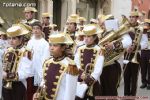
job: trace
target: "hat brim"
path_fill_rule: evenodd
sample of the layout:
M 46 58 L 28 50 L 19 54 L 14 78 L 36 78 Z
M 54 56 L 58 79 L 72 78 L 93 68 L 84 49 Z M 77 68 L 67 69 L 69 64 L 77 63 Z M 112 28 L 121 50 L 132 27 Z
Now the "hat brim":
M 14 37 L 21 36 L 31 33 L 29 31 L 25 29 L 20 26 L 20 33 L 19 31 L 19 33 L 15 32 L 17 33 L 12 33 L 7 31 L 6 33 L 8 37 Z M 19 26 L 19 25 L 16 24 L 11 27 L 12 29 L 13 27 L 14 26 Z
M 63 44 L 72 45 L 74 42 L 68 34 L 65 34 L 65 37 L 63 42 L 57 41 L 58 40 L 52 41 L 49 39 L 49 44 Z M 61 34 L 60 32 L 59 34 Z

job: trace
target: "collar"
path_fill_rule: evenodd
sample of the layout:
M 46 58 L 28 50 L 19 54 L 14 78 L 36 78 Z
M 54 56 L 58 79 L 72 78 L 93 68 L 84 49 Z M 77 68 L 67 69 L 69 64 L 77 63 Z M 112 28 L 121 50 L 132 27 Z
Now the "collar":
M 21 44 L 16 47 L 13 49 L 21 49 L 24 45 L 25 44 Z
M 31 22 L 33 19 L 34 18 L 27 20 L 27 22 Z
M 131 27 L 135 27 L 139 25 L 138 21 L 137 23 L 131 24 L 130 23 Z
M 86 45 L 86 47 L 90 48 L 95 46 L 95 44 L 90 44 L 92 45 Z
M 42 26 L 45 26 L 43 27 L 48 26 L 49 28 L 50 23 L 42 23 Z
M 65 57 L 65 55 L 58 57 L 53 57 L 53 60 L 57 62 L 63 60 Z

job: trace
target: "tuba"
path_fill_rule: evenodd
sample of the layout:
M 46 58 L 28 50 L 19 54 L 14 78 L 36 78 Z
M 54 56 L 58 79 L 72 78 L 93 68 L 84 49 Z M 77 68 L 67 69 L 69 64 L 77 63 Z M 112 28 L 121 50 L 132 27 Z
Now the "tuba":
M 112 41 L 117 39 L 115 38 L 119 38 L 130 31 L 133 31 L 133 27 L 132 29 L 128 21 L 124 24 L 122 25 L 121 25 L 117 31 L 115 31 L 111 30 L 109 34 L 108 34 L 99 41 L 99 45 L 102 45 L 107 42 L 112 42 Z
M 17 68 L 18 64 L 17 66 L 18 63 L 17 60 L 18 62 L 18 55 L 19 51 L 14 50 L 16 49 L 10 48 L 9 48 L 7 52 L 4 54 L 3 63 L 3 70 L 7 73 L 16 73 Z M 17 80 L 15 79 L 10 79 L 6 78 L 5 80 L 4 78 L 4 83 L 3 87 L 7 89 L 12 89 L 12 81 Z
M 124 49 L 121 47 L 116 48 L 113 50 L 108 50 L 105 48 L 105 44 L 112 42 L 117 42 L 118 40 L 118 42 L 122 40 L 121 36 L 122 36 L 131 31 L 133 31 L 133 29 L 130 25 L 129 21 L 125 21 L 127 22 L 125 23 L 124 24 L 120 26 L 118 30 L 114 31 L 113 30 L 111 31 L 101 39 L 100 39 L 99 43 L 98 43 L 104 52 L 105 59 L 104 63 L 104 67 L 105 66 L 112 64 L 115 60 L 119 59 L 122 54 L 124 53 Z

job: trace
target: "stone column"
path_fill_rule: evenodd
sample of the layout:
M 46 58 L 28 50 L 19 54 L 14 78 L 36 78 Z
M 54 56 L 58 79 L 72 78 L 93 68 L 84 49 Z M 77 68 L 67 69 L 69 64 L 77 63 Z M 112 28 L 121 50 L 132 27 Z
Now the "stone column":
M 47 0 L 48 4 L 47 8 L 47 12 L 51 15 L 52 15 L 50 18 L 50 23 L 53 23 L 53 1 L 51 0 Z

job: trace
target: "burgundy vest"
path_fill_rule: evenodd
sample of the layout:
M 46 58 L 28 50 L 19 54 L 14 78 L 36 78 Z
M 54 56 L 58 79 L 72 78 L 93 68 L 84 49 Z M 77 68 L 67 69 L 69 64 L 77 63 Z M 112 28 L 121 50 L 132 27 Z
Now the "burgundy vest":
M 91 73 L 94 67 L 94 65 L 96 60 L 97 53 L 99 52 L 93 48 L 90 48 L 90 49 L 88 48 L 87 50 L 85 47 L 84 49 L 81 49 L 81 51 L 80 51 L 80 58 L 81 58 L 81 67 L 82 69 L 87 71 L 87 73 Z M 87 64 L 91 63 L 92 64 L 92 68 L 89 66 L 86 69 Z M 87 70 L 86 70 L 87 69 Z
M 46 63 L 45 68 L 44 77 L 46 89 L 46 98 L 49 99 L 54 99 L 57 93 L 55 92 L 57 92 L 57 88 L 59 88 L 59 82 L 61 79 L 61 75 L 63 75 L 64 70 L 65 72 L 65 67 L 61 65 L 58 63 L 56 64 L 52 62 L 48 63 Z

